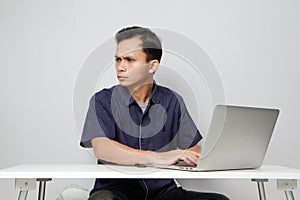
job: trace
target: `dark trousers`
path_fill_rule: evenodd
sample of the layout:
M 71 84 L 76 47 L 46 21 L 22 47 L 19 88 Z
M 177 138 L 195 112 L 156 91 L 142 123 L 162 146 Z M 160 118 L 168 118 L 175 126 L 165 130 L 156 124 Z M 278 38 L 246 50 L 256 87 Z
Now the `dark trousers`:
M 176 188 L 176 189 L 169 192 L 163 197 L 156 197 L 155 200 L 225 200 L 229 200 L 229 198 L 221 194 L 215 193 L 207 193 L 201 192 L 189 191 L 185 190 L 180 187 Z M 134 199 L 130 199 L 125 195 L 127 194 L 118 194 L 118 193 L 107 190 L 102 190 L 94 193 L 90 196 L 88 200 L 132 200 Z M 148 199 L 150 200 L 154 200 L 155 199 Z M 137 199 L 140 200 L 144 200 L 142 199 Z

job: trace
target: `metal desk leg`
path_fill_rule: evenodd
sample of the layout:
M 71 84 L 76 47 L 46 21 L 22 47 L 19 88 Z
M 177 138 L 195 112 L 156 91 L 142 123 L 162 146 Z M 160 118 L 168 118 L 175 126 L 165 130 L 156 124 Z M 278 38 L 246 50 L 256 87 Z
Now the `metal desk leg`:
M 28 190 L 20 190 L 18 198 L 18 200 L 26 200 L 27 198 Z
M 289 200 L 295 200 L 294 196 L 292 191 L 284 191 L 285 193 L 286 199 Z
M 277 182 L 277 189 L 285 192 L 286 199 L 289 200 L 295 200 L 293 193 L 293 189 L 294 191 L 297 187 L 297 180 L 295 179 L 278 179 Z
M 252 181 L 257 182 L 259 195 L 259 199 L 262 200 L 266 200 L 266 195 L 264 186 L 264 182 L 268 182 L 268 179 L 252 179 Z
M 46 183 L 47 181 L 51 181 L 53 179 L 49 178 L 40 178 L 36 180 L 39 182 L 39 187 L 38 200 L 44 200 L 45 198 Z

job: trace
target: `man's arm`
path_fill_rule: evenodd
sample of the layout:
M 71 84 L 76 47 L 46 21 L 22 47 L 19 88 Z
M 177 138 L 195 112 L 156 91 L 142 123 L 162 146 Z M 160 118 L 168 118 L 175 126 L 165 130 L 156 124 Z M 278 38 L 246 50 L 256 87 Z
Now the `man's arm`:
M 175 163 L 180 160 L 182 160 L 188 164 L 197 164 L 200 154 L 201 149 L 197 146 L 195 146 L 186 150 L 182 150 L 178 149 L 165 152 L 159 152 L 144 150 L 135 149 L 122 144 L 116 141 L 103 137 L 99 137 L 92 139 L 92 144 L 95 156 L 98 159 L 119 164 L 131 165 L 138 164 L 142 164 L 165 165 L 170 165 Z
M 98 137 L 91 140 L 94 152 L 95 157 L 98 159 L 119 164 L 150 164 L 151 160 L 150 152 L 142 150 L 131 148 L 125 145 L 110 139 L 103 137 Z

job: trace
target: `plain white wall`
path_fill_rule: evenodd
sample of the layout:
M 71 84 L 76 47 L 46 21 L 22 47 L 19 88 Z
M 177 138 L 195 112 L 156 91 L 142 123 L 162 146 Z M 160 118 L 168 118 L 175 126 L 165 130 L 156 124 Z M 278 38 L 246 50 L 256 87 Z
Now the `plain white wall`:
M 298 117 L 300 109 L 300 85 L 298 81 L 300 62 L 299 58 L 300 46 L 300 2 L 296 0 L 250 1 L 233 0 L 223 1 L 186 1 L 172 0 L 160 1 L 156 0 L 143 2 L 136 0 L 120 1 L 76 1 L 0 0 L 0 7 L 0 89 L 1 93 L 0 102 L 0 168 L 27 163 L 94 163 L 93 157 L 79 146 L 80 126 L 74 121 L 73 94 L 79 72 L 89 55 L 100 45 L 111 38 L 116 31 L 128 25 L 140 25 L 154 28 L 171 30 L 182 34 L 194 41 L 203 48 L 215 65 L 223 81 L 226 97 L 226 103 L 232 104 L 273 107 L 281 108 L 281 113 L 265 160 L 265 164 L 276 164 L 300 168 L 299 147 L 298 142 L 300 138 Z M 189 188 L 224 192 L 234 199 L 252 200 L 257 198 L 256 185 L 247 180 L 209 181 L 193 182 L 183 180 L 184 185 Z M 60 179 L 51 181 L 47 189 L 48 199 L 54 199 L 63 188 L 70 183 L 77 183 L 87 188 L 92 188 L 93 180 Z M 0 181 L 0 199 L 15 199 L 18 193 L 13 188 L 13 180 L 1 180 Z M 275 181 L 271 181 L 266 185 L 269 199 L 275 200 L 284 198 L 283 194 L 275 190 Z M 31 192 L 28 199 L 36 199 L 36 192 Z M 300 193 L 297 189 L 295 197 L 300 197 Z M 84 106 L 88 107 L 88 95 Z M 193 97 L 183 96 L 187 100 Z M 189 109 L 194 105 L 188 105 Z

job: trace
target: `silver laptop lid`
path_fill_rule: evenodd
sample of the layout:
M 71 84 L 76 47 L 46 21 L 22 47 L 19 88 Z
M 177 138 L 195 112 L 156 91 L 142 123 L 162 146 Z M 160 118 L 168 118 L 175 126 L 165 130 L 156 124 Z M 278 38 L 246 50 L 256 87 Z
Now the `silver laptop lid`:
M 223 105 L 217 105 L 214 110 L 209 131 L 204 142 L 200 159 L 197 167 L 202 170 L 219 170 L 232 169 L 255 168 L 260 167 L 262 164 L 271 138 L 279 113 L 279 109 L 272 109 Z

